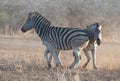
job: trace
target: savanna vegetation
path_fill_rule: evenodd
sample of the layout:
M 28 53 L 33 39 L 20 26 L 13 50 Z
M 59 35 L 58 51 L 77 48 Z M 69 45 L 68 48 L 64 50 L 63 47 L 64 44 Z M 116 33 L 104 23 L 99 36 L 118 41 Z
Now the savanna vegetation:
M 120 0 L 0 0 L 0 81 L 120 81 L 120 44 L 119 39 L 120 41 L 120 26 L 119 28 L 120 20 Z M 34 30 L 32 30 L 24 34 L 21 32 L 21 28 L 24 23 L 26 20 L 28 13 L 33 11 L 37 11 L 44 16 L 49 20 L 51 21 L 52 25 L 58 26 L 69 27 L 74 27 L 83 28 L 91 24 L 98 22 L 103 26 L 102 32 L 103 36 L 103 40 L 101 46 L 97 46 L 97 55 L 96 57 L 98 70 L 94 70 L 92 66 L 92 61 L 89 63 L 87 68 L 82 68 L 82 66 L 85 62 L 86 60 L 85 56 L 83 52 L 81 52 L 82 58 L 82 59 L 77 69 L 73 69 L 71 70 L 66 68 L 73 62 L 74 58 L 72 54 L 72 51 L 62 51 L 60 52 L 60 56 L 63 66 L 63 68 L 56 68 L 54 64 L 54 61 L 52 61 L 52 68 L 48 70 L 44 57 L 44 50 L 45 48 L 39 38 L 35 33 Z
M 24 22 L 26 18 L 28 13 L 32 11 L 37 11 L 51 21 L 53 25 L 69 27 L 78 27 L 82 28 L 93 23 L 98 22 L 103 25 L 103 35 L 105 38 L 109 38 L 113 40 L 118 40 L 119 31 L 120 29 L 119 24 L 120 16 L 119 18 L 120 10 L 120 4 L 119 6 L 120 1 L 118 0 L 112 1 L 114 0 L 73 0 L 75 1 L 71 0 L 0 0 L 0 33 L 4 35 L 9 35 L 20 34 L 20 29 Z M 33 34 L 33 31 L 32 32 Z

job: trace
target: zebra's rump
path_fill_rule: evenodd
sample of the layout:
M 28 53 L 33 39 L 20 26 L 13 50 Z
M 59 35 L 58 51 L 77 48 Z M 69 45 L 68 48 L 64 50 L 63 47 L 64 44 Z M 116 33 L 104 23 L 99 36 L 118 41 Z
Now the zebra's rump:
M 53 42 L 54 47 L 61 50 L 70 50 L 77 47 L 83 46 L 85 42 L 87 42 L 89 39 L 87 33 L 85 31 L 78 28 L 62 28 L 57 27 L 53 28 L 53 29 L 49 35 L 51 42 Z

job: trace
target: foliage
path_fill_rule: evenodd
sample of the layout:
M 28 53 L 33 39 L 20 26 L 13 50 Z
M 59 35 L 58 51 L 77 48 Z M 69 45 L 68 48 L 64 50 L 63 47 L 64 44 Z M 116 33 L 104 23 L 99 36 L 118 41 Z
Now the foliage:
M 3 26 L 5 25 L 3 24 L 7 24 L 9 20 L 9 16 L 5 13 L 0 13 L 0 27 Z
M 118 0 L 112 1 L 114 0 L 18 0 L 0 0 L 0 13 L 3 13 L 8 14 L 9 18 L 9 22 L 4 21 L 4 18 L 2 21 L 6 22 L 9 27 L 9 32 L 14 33 L 14 34 L 18 33 L 20 28 L 24 22 L 26 18 L 28 13 L 32 11 L 37 11 L 44 16 L 49 20 L 51 21 L 53 25 L 61 26 L 74 27 L 81 27 L 79 28 L 85 27 L 90 24 L 98 22 L 103 25 L 104 28 L 102 32 L 106 34 L 103 36 L 108 36 L 113 37 L 120 32 L 118 31 L 120 28 L 119 29 L 119 24 L 120 16 L 119 18 L 120 10 L 120 1 Z M 114 33 L 111 36 L 111 32 L 117 32 L 116 34 Z M 106 32 L 107 30 L 107 34 Z M 111 30 L 112 29 L 114 30 Z

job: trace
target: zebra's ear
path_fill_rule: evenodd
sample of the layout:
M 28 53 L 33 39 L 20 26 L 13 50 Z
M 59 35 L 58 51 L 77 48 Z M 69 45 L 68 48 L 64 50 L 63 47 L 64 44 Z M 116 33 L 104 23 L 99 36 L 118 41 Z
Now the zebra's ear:
M 39 13 L 35 11 L 32 13 L 32 16 L 34 16 Z
M 34 11 L 33 14 L 38 14 L 38 12 Z
M 30 12 L 29 15 L 30 18 L 32 18 L 38 13 L 34 11 L 35 12 Z

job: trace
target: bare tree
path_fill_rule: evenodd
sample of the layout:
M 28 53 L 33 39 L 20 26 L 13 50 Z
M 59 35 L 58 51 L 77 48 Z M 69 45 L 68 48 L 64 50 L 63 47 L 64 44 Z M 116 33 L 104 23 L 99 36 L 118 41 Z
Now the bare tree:
M 18 32 L 19 32 L 21 26 L 24 22 L 25 18 L 26 18 L 28 13 L 32 11 L 37 11 L 51 21 L 53 25 L 61 26 L 74 27 L 85 27 L 90 24 L 97 22 L 101 22 L 104 27 L 103 34 L 104 32 L 104 36 L 108 36 L 112 37 L 113 36 L 115 40 L 115 36 L 120 32 L 118 31 L 120 28 L 116 26 L 118 26 L 120 18 L 119 16 L 120 12 L 120 0 L 114 0 L 116 1 L 110 0 L 0 0 L 0 13 L 3 13 L 7 15 L 9 21 L 5 22 L 7 21 L 0 21 L 0 23 L 5 23 L 5 27 L 4 28 L 8 28 L 7 27 L 10 29 L 2 29 L 7 31 L 9 31 L 9 36 L 10 34 L 12 35 L 17 33 Z M 113 35 L 114 33 L 111 34 L 111 32 L 116 32 L 116 34 L 116 35 Z M 3 28 L 1 25 L 0 28 Z M 107 33 L 105 32 L 108 31 Z M 1 18 L 0 20 L 2 20 Z

